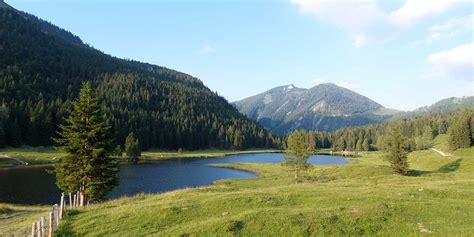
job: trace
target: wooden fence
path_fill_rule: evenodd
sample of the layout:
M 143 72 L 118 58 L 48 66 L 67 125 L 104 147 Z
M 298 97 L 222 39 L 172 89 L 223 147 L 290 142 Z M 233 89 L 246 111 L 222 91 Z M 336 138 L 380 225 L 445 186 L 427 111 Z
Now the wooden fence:
M 50 212 L 49 213 L 48 217 L 41 217 L 40 220 L 32 223 L 31 237 L 52 237 L 54 232 L 56 231 L 65 213 L 66 209 L 75 209 L 73 208 L 88 206 L 90 203 L 85 204 L 85 199 L 84 194 L 80 191 L 73 193 L 69 193 L 69 202 L 67 202 L 66 198 L 63 192 L 60 199 L 60 204 L 54 204 Z

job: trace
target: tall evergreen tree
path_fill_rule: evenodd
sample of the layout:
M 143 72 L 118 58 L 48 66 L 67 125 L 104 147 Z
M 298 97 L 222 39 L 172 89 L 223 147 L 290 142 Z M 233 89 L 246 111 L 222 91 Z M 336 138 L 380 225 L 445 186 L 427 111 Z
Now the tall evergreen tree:
M 467 113 L 462 113 L 462 114 L 458 116 L 448 130 L 448 142 L 450 149 L 455 150 L 461 148 L 466 148 L 470 146 L 471 144 L 471 134 L 470 121 L 469 114 Z
M 398 174 L 407 174 L 409 165 L 407 159 L 406 145 L 407 143 L 406 138 L 402 135 L 400 126 L 395 125 L 390 128 L 389 132 L 384 148 L 387 151 L 386 158 L 390 163 L 393 171 Z
M 127 156 L 131 161 L 136 162 L 141 155 L 141 150 L 139 141 L 135 136 L 133 132 L 131 132 L 127 137 L 125 143 L 125 151 Z
M 305 132 L 307 147 L 309 153 L 313 153 L 316 152 L 317 147 L 316 142 L 317 144 L 315 134 L 310 132 Z
M 79 98 L 73 104 L 73 108 L 71 114 L 66 120 L 66 124 L 61 126 L 60 137 L 55 140 L 58 144 L 64 146 L 67 155 L 59 161 L 55 169 L 57 184 L 61 189 L 67 192 L 72 192 L 80 190 L 84 193 L 86 200 L 95 201 L 100 201 L 111 191 L 118 181 L 115 175 L 118 170 L 118 163 L 110 157 L 112 151 L 111 146 L 111 139 L 109 135 L 109 126 L 99 104 L 98 98 L 94 96 L 89 83 L 85 82 L 80 91 Z
M 298 176 L 300 171 L 307 168 L 307 162 L 310 156 L 310 154 L 308 151 L 306 142 L 304 132 L 300 131 L 297 131 L 290 134 L 288 138 L 287 145 L 285 152 L 285 158 L 286 164 L 293 168 L 295 180 L 298 180 Z

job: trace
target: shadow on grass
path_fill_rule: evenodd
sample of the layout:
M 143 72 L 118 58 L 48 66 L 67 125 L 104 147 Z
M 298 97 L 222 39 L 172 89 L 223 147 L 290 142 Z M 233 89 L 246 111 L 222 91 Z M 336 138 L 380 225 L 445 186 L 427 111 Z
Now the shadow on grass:
M 438 171 L 440 173 L 448 173 L 456 171 L 458 169 L 459 169 L 462 159 L 458 159 L 454 161 L 439 168 Z
M 413 170 L 408 171 L 407 176 L 414 176 L 414 177 L 432 174 L 438 173 L 447 174 L 445 173 L 450 173 L 456 171 L 460 167 L 462 159 L 458 159 L 448 164 L 442 166 L 437 170 L 433 171 L 429 171 Z

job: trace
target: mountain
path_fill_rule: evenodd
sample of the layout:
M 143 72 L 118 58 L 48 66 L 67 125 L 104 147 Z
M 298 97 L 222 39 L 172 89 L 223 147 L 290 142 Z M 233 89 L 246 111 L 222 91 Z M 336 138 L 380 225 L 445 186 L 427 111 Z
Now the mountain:
M 463 97 L 452 97 L 441 100 L 429 106 L 424 106 L 412 111 L 403 112 L 395 114 L 391 119 L 394 120 L 404 118 L 408 118 L 425 115 L 430 114 L 450 112 L 455 110 L 467 108 L 474 108 L 474 96 L 465 96 Z
M 109 120 L 116 144 L 122 144 L 128 133 L 132 131 L 138 136 L 143 149 L 154 147 L 172 149 L 232 148 L 265 147 L 273 146 L 277 140 L 266 129 L 242 115 L 222 97 L 208 88 L 198 79 L 187 74 L 163 67 L 139 62 L 120 59 L 106 54 L 82 42 L 80 38 L 69 32 L 29 14 L 16 10 L 2 1 L 0 5 L 0 146 L 38 145 L 52 145 L 51 137 L 55 137 L 57 129 L 70 109 L 72 100 L 77 97 L 79 89 L 84 81 L 89 81 L 100 99 Z
M 310 130 L 325 131 L 333 131 L 343 127 L 363 125 L 382 122 L 390 117 L 398 111 L 388 109 L 366 97 L 344 88 L 331 83 L 321 84 L 309 89 L 298 88 L 292 85 L 277 87 L 263 93 L 235 102 L 234 103 L 237 109 L 244 114 L 268 128 L 277 134 L 282 135 L 299 128 Z

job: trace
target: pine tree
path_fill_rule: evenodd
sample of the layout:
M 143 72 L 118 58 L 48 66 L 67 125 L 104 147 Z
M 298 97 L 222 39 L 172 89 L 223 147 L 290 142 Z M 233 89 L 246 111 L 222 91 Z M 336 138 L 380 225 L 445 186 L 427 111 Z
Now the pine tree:
M 409 164 L 408 166 L 406 147 L 407 141 L 406 143 L 406 138 L 402 135 L 400 126 L 395 125 L 391 127 L 384 147 L 387 153 L 385 158 L 390 162 L 393 172 L 399 174 L 406 174 L 408 171 Z
M 310 154 L 308 151 L 304 133 L 300 131 L 297 131 L 290 134 L 287 140 L 287 147 L 285 151 L 285 158 L 286 164 L 293 168 L 294 172 L 294 176 L 295 180 L 298 180 L 300 170 L 304 170 L 308 167 L 307 162 L 310 156 Z
M 377 150 L 383 150 L 384 148 L 385 143 L 384 139 L 385 138 L 381 135 L 377 137 L 376 146 L 377 146 Z
M 304 132 L 306 133 L 306 137 L 307 149 L 309 153 L 313 153 L 316 152 L 316 139 L 313 133 L 309 132 Z
M 139 140 L 136 138 L 133 132 L 130 132 L 125 141 L 125 152 L 127 156 L 130 160 L 134 162 L 138 161 L 138 158 L 141 157 L 141 152 Z
M 455 150 L 461 148 L 466 148 L 470 146 L 471 144 L 471 137 L 470 120 L 467 113 L 463 113 L 455 119 L 452 125 L 448 130 L 448 142 L 450 149 Z
M 369 151 L 370 149 L 370 147 L 368 139 L 367 138 L 365 139 L 364 140 L 362 144 L 362 149 L 365 151 Z
M 429 126 L 425 126 L 423 130 L 423 134 L 422 137 L 424 145 L 424 148 L 422 149 L 426 149 L 429 148 L 432 144 L 431 145 L 433 138 L 433 129 Z
M 67 156 L 61 159 L 55 168 L 57 184 L 61 189 L 67 192 L 72 192 L 80 190 L 84 193 L 86 200 L 95 201 L 101 201 L 111 191 L 118 181 L 115 175 L 118 170 L 118 163 L 110 157 L 111 151 L 110 145 L 111 141 L 109 134 L 109 127 L 99 105 L 98 98 L 94 96 L 89 83 L 83 83 L 79 97 L 73 104 L 73 108 L 71 114 L 66 120 L 66 125 L 61 125 L 59 134 L 60 138 L 54 139 L 58 144 L 64 146 Z

